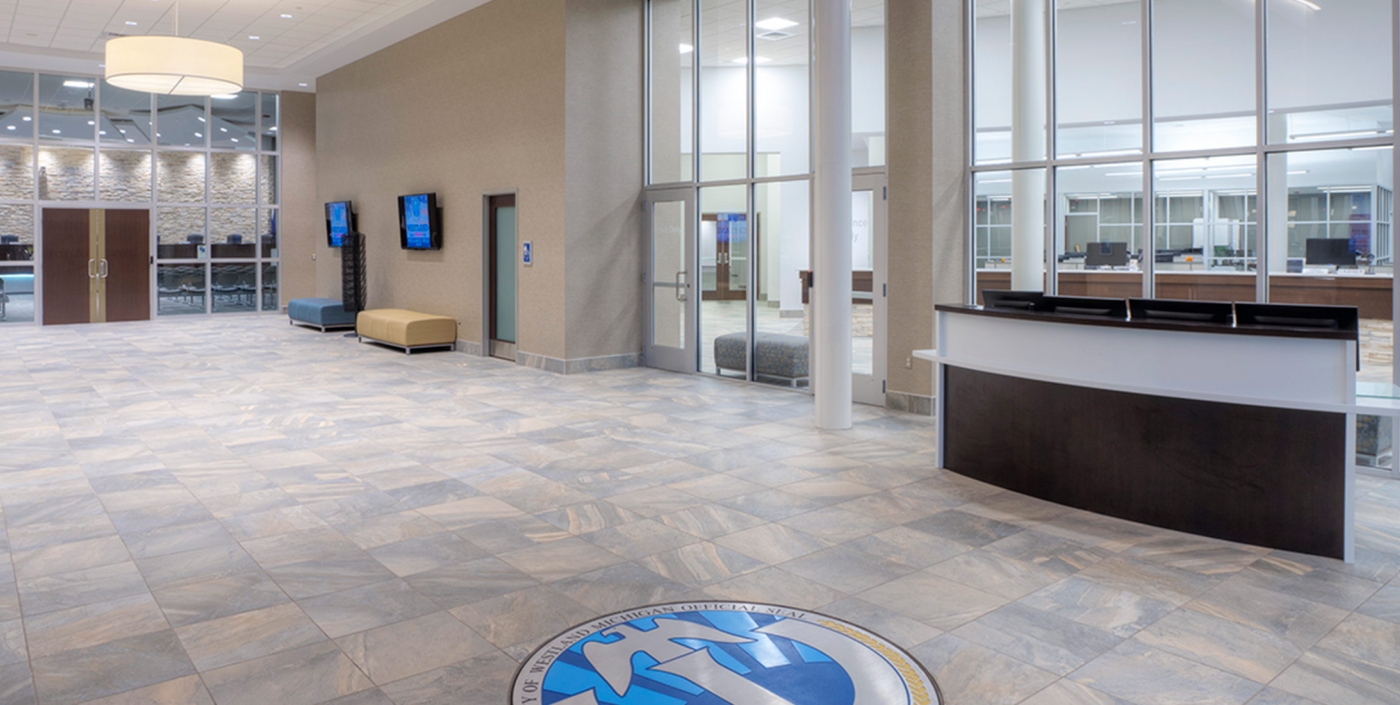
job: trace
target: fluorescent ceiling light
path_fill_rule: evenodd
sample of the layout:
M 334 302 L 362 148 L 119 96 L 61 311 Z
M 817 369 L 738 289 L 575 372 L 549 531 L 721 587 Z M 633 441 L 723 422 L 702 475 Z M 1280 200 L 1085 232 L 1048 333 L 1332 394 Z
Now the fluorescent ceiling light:
M 768 19 L 756 22 L 755 25 L 758 29 L 762 29 L 768 31 L 777 31 L 797 26 L 800 23 L 783 18 L 777 17 L 773 17 Z
M 990 180 L 980 181 L 977 183 L 982 184 L 1009 183 L 1013 180 L 1010 179 L 998 179 L 994 180 Z
M 211 98 L 215 100 L 230 100 L 237 99 L 239 95 L 233 94 L 220 94 L 216 95 L 212 95 Z
M 256 41 L 260 40 L 260 36 L 254 35 L 249 35 L 248 39 Z
M 1104 176 L 1117 177 L 1141 177 L 1143 172 L 1116 172 L 1105 173 Z
M 1294 0 L 1295 2 L 1315 11 L 1320 11 L 1322 8 L 1318 5 L 1308 0 Z
M 127 21 L 124 23 L 128 26 L 137 26 L 138 23 L 134 21 Z
M 289 19 L 293 18 L 293 15 L 284 13 L 279 16 L 283 19 Z
M 1353 137 L 1367 137 L 1385 135 L 1388 131 L 1377 129 L 1371 129 L 1367 130 L 1363 130 L 1298 134 L 1290 135 L 1290 139 L 1297 141 L 1309 141 L 1325 139 L 1335 139 Z
M 32 116 L 23 116 L 22 119 L 23 121 L 28 122 L 32 120 Z
M 70 79 L 63 82 L 64 87 L 85 89 L 92 88 L 94 84 L 92 82 L 80 80 Z
M 1372 151 L 1379 150 L 1390 149 L 1391 147 L 1387 145 L 1376 145 L 1378 146 L 1373 146 L 1352 148 L 1350 151 Z
M 681 43 L 683 44 L 679 44 L 679 54 L 685 54 L 690 53 L 694 51 L 694 47 L 689 44 Z M 308 85 L 303 83 L 302 86 Z
M 1309 170 L 1299 170 L 1295 171 L 1288 171 L 1286 175 L 1301 175 L 1309 173 Z

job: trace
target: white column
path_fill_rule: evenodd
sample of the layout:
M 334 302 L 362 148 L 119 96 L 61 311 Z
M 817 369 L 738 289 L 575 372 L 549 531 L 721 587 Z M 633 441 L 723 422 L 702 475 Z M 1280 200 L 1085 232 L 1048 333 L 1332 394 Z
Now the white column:
M 1012 118 L 1011 123 L 1012 159 L 1016 162 L 1039 160 L 1045 158 L 1046 78 L 1046 0 L 1011 0 L 1012 86 Z M 1013 171 L 1012 180 L 1012 289 L 1041 291 L 1044 287 L 1045 232 L 1045 179 L 1043 170 Z
M 815 53 L 815 126 L 814 241 L 812 251 L 812 269 L 814 273 L 812 338 L 812 384 L 815 397 L 815 425 L 822 429 L 844 429 L 852 426 L 851 346 L 852 342 L 852 226 L 851 135 L 852 125 L 850 17 L 850 0 L 816 0 L 814 31 Z
M 1287 272 L 1287 265 L 1289 237 L 1288 220 L 1287 157 L 1283 155 L 1275 155 L 1268 158 L 1266 162 L 1267 213 L 1262 214 L 1266 219 L 1268 275 L 1282 274 Z M 1287 127 L 1287 116 L 1282 114 L 1267 115 L 1269 134 L 1283 134 Z

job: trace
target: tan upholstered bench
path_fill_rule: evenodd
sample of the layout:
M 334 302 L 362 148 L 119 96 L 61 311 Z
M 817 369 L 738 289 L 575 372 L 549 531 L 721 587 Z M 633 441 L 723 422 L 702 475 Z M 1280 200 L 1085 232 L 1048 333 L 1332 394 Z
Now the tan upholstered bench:
M 449 347 L 455 350 L 456 330 L 456 321 L 452 318 L 398 309 L 378 309 L 359 312 L 356 321 L 356 333 L 361 343 L 367 340 L 401 348 L 407 355 L 418 349 Z

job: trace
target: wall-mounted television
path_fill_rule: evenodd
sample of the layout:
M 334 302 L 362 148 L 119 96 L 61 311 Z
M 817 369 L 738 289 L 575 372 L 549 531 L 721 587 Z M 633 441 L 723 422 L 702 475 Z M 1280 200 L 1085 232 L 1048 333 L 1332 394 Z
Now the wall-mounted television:
M 401 242 L 401 247 L 406 250 L 441 250 L 442 233 L 435 192 L 400 196 L 398 202 Z
M 351 202 L 347 201 L 339 201 L 325 204 L 327 229 L 328 245 L 333 248 L 338 248 L 342 246 L 345 235 L 356 230 L 355 215 L 352 208 Z

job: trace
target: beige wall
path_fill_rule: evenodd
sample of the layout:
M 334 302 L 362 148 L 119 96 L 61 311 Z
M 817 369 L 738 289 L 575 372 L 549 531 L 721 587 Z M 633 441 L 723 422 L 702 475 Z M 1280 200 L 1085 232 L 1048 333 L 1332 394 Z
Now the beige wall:
M 281 96 L 279 129 L 281 142 L 282 173 L 281 190 L 282 206 L 279 219 L 280 289 L 282 307 L 291 299 L 316 296 L 318 291 L 318 271 L 313 256 L 325 254 L 324 216 L 317 191 L 316 129 L 316 95 L 311 93 L 283 92 Z
M 567 231 L 566 351 L 569 359 L 638 353 L 641 348 L 642 269 L 643 263 L 640 199 L 643 152 L 643 3 L 636 0 L 569 0 L 567 10 L 566 83 L 566 150 L 565 154 Z
M 495 0 L 318 79 L 316 105 L 317 202 L 353 200 L 360 230 L 367 235 L 368 306 L 413 309 L 457 318 L 460 338 L 480 342 L 482 311 L 482 195 L 493 192 L 517 192 L 518 239 L 534 242 L 535 265 L 519 269 L 519 350 L 557 358 L 565 357 L 565 0 Z M 436 192 L 444 213 L 442 251 L 410 252 L 399 249 L 396 196 L 425 191 Z M 316 245 L 318 294 L 339 298 L 339 251 L 328 249 L 321 234 Z

